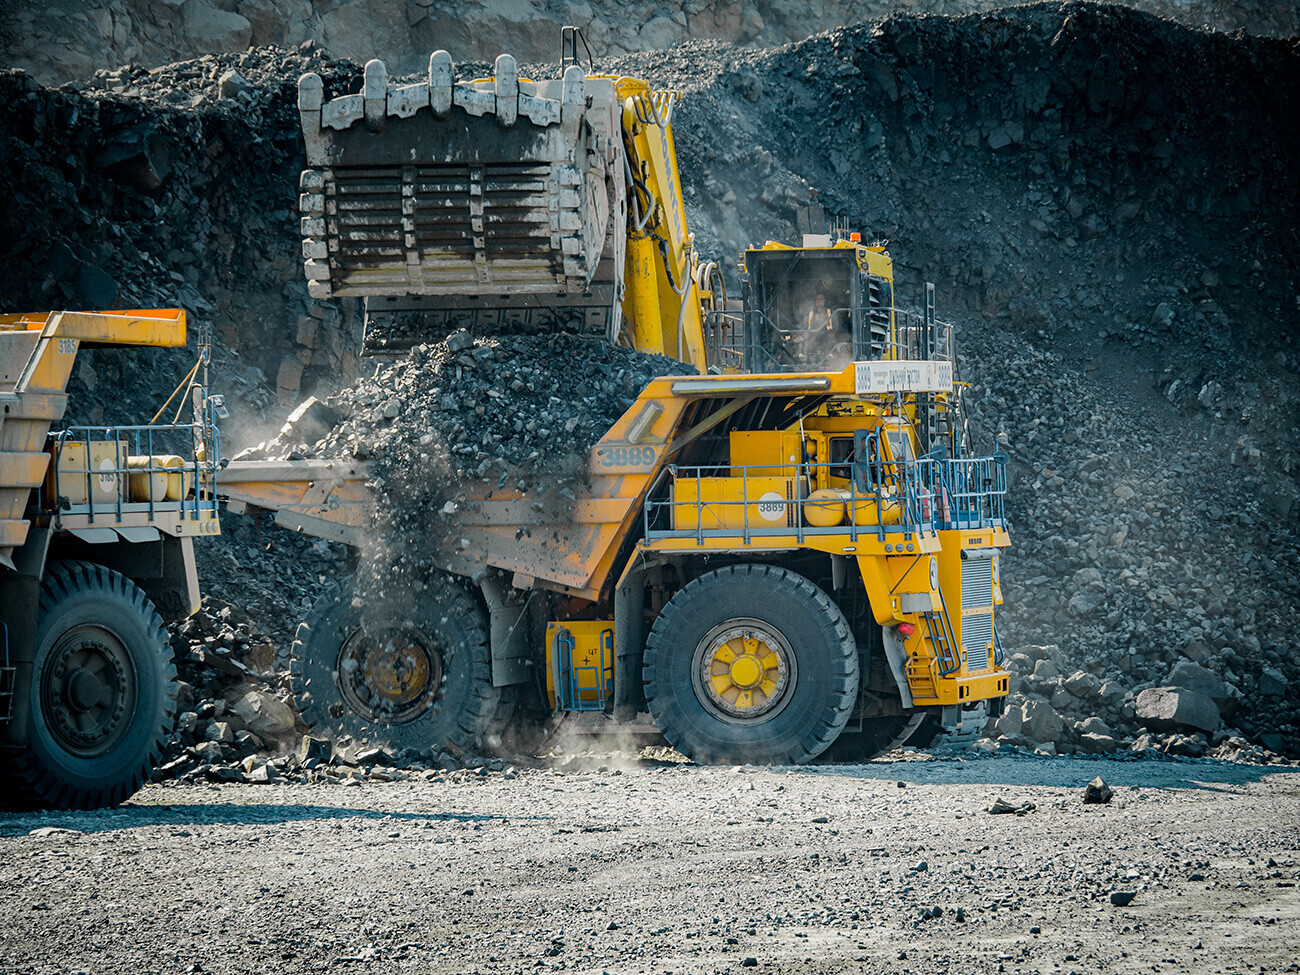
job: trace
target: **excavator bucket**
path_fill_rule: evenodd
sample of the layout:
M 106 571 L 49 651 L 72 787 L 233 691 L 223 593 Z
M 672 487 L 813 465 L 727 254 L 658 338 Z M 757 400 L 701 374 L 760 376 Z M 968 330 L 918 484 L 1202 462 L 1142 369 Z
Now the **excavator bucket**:
M 374 351 L 402 348 L 459 327 L 537 332 L 561 322 L 567 327 L 617 336 L 626 214 L 624 162 L 615 78 L 588 77 L 580 66 L 570 65 L 561 78 L 536 82 L 521 78 L 511 55 L 497 57 L 494 78 L 455 82 L 451 55 L 440 50 L 430 57 L 428 78 L 411 85 L 393 86 L 382 60 L 367 62 L 361 92 L 325 100 L 321 77 L 307 73 L 299 81 L 299 101 L 308 165 L 301 178 L 303 252 L 310 293 L 319 298 L 351 296 L 367 298 L 368 346 Z

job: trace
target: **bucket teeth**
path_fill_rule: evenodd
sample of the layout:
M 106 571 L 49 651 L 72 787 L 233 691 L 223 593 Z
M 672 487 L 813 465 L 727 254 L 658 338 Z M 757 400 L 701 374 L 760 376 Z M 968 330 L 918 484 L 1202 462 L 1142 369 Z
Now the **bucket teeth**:
M 411 85 L 394 85 L 382 60 L 367 62 L 360 92 L 326 99 L 322 78 L 312 73 L 300 78 L 298 101 L 309 168 L 302 174 L 300 203 L 305 271 L 312 296 L 411 299 L 438 297 L 440 308 L 576 308 L 585 322 L 598 290 L 612 308 L 622 273 L 610 224 L 611 215 L 623 214 L 624 169 L 621 157 L 620 113 L 611 79 L 587 78 L 581 67 L 571 65 L 560 80 L 522 81 L 514 57 L 499 55 L 492 79 L 457 82 L 450 54 L 439 50 L 430 56 L 428 78 Z

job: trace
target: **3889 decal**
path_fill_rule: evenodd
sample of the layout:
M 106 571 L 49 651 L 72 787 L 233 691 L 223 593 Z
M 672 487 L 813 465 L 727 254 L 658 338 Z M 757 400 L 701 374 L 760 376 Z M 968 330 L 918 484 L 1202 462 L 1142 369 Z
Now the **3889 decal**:
M 656 448 L 649 446 L 620 446 L 603 448 L 599 452 L 601 467 L 648 467 L 654 464 L 656 457 Z

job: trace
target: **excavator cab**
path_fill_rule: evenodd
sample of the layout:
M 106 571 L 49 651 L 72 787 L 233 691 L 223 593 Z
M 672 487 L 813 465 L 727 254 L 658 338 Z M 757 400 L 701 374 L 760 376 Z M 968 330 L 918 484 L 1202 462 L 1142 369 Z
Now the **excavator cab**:
M 786 372 L 839 371 L 853 361 L 892 358 L 893 332 L 893 296 L 892 263 L 881 247 L 866 247 L 853 238 L 833 241 L 830 235 L 804 235 L 804 246 L 795 248 L 773 242 L 745 251 L 743 256 L 744 310 L 740 341 L 731 349 L 737 366 L 744 372 Z

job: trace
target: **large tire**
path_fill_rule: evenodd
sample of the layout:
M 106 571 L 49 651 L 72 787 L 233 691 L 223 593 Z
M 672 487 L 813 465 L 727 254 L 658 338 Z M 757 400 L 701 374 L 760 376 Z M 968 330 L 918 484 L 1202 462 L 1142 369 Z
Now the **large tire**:
M 488 620 L 485 609 L 461 585 L 443 576 L 429 582 L 417 600 L 407 606 L 362 607 L 355 605 L 351 586 L 344 586 L 321 598 L 298 630 L 291 652 L 291 682 L 303 721 L 313 735 L 337 741 L 346 736 L 362 744 L 386 748 L 398 755 L 406 749 L 430 758 L 446 752 L 455 760 L 473 759 L 487 746 L 484 739 L 503 706 L 500 690 L 492 686 Z
M 643 665 L 647 706 L 661 732 L 678 751 L 701 763 L 798 764 L 812 760 L 833 742 L 848 720 L 858 692 L 859 664 L 856 645 L 845 617 L 828 596 L 808 579 L 789 570 L 765 565 L 729 566 L 696 578 L 672 597 L 658 617 L 647 640 Z
M 175 719 L 176 670 L 164 622 L 142 590 L 121 574 L 94 563 L 65 562 L 50 564 L 40 591 L 35 653 L 26 688 L 19 690 L 28 700 L 24 727 L 17 729 L 16 742 L 0 756 L 0 802 L 18 808 L 86 809 L 117 805 L 138 791 L 159 760 Z

